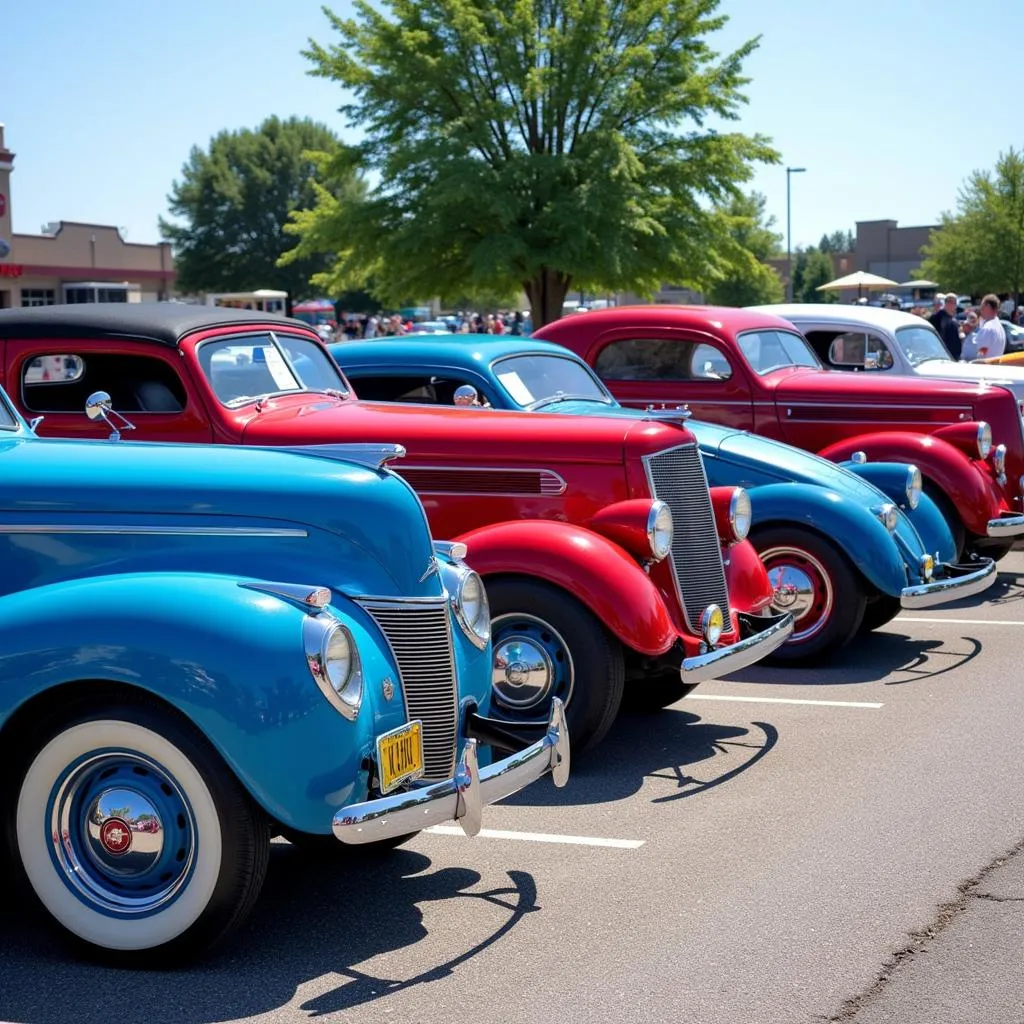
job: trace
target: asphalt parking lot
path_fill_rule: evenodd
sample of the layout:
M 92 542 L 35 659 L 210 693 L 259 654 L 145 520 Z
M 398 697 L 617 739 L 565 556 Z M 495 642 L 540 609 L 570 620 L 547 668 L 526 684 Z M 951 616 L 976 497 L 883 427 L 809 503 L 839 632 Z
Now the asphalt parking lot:
M 853 647 L 841 662 L 819 670 L 750 669 L 732 681 L 714 682 L 660 715 L 624 715 L 596 755 L 576 764 L 568 788 L 559 791 L 546 781 L 485 812 L 483 835 L 473 840 L 439 829 L 376 861 L 339 849 L 337 859 L 318 863 L 277 841 L 263 898 L 241 935 L 215 958 L 184 972 L 120 972 L 81 961 L 15 899 L 0 904 L 0 1020 L 44 1024 L 139 1016 L 162 1022 L 265 1021 L 533 1021 L 799 1022 L 852 1021 L 859 1024 L 1024 1021 L 1024 979 L 1020 970 L 1024 907 L 1024 793 L 1020 768 L 1024 693 L 1024 554 L 1008 557 L 986 604 L 906 614 Z

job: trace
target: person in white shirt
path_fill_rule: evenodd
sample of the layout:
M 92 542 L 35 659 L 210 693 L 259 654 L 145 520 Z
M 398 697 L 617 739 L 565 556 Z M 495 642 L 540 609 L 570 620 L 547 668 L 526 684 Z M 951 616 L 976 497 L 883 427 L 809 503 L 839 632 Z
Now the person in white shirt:
M 1006 338 L 1002 323 L 998 316 L 999 300 L 994 294 L 988 294 L 982 299 L 979 310 L 979 327 L 964 341 L 961 357 L 965 362 L 973 359 L 992 358 L 1003 355 L 1005 351 Z

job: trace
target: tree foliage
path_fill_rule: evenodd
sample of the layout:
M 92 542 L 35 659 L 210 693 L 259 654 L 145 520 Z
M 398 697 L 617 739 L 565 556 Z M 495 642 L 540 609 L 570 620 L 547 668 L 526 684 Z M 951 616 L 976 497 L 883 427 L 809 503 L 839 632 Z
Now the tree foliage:
M 837 230 L 823 235 L 817 247 L 822 253 L 849 253 L 855 249 L 855 237 L 852 231 Z
M 727 20 L 716 13 L 719 0 L 381 0 L 380 8 L 355 0 L 355 18 L 345 20 L 324 9 L 339 40 L 328 48 L 312 41 L 307 52 L 316 74 L 351 90 L 352 100 L 340 109 L 366 139 L 331 163 L 329 177 L 355 166 L 375 171 L 378 181 L 364 202 L 338 204 L 320 196 L 314 214 L 294 219 L 302 252 L 328 251 L 337 258 L 320 285 L 351 285 L 371 279 L 389 296 L 526 291 L 538 326 L 558 316 L 568 290 L 654 292 L 666 280 L 705 283 L 721 272 L 721 222 L 712 206 L 726 202 L 750 176 L 752 162 L 778 160 L 765 138 L 709 129 L 708 120 L 734 121 L 743 98 L 742 63 L 758 44 L 754 39 L 723 58 L 707 41 Z
M 993 171 L 974 171 L 959 191 L 956 214 L 945 213 L 938 228 L 932 232 L 922 251 L 925 258 L 920 269 L 921 275 L 959 293 L 980 295 L 987 292 L 1010 293 L 1018 299 L 1024 289 L 1024 154 L 1011 149 L 1000 155 Z
M 830 303 L 838 301 L 836 293 L 831 291 L 821 292 L 817 291 L 818 287 L 836 278 L 832 255 L 814 246 L 798 250 L 795 256 L 792 275 L 793 289 L 793 301 L 804 303 Z
M 160 229 L 174 247 L 178 287 L 185 292 L 235 291 L 274 288 L 288 291 L 294 300 L 311 296 L 310 278 L 330 262 L 320 253 L 280 267 L 277 263 L 284 252 L 296 244 L 284 231 L 290 212 L 312 206 L 317 197 L 311 181 L 315 163 L 309 151 L 318 151 L 324 160 L 337 149 L 338 139 L 324 126 L 308 120 L 270 118 L 254 130 L 223 131 L 212 139 L 207 151 L 194 147 L 168 198 L 170 214 L 178 221 L 160 220 Z M 358 194 L 358 183 L 351 172 L 335 187 L 350 194 Z
M 780 302 L 783 298 L 783 287 L 778 273 L 764 261 L 780 255 L 782 236 L 773 229 L 775 217 L 766 217 L 766 197 L 757 192 L 732 197 L 720 211 L 723 221 L 723 230 L 733 244 L 722 249 L 721 255 L 728 263 L 705 290 L 705 298 L 713 305 L 740 306 Z

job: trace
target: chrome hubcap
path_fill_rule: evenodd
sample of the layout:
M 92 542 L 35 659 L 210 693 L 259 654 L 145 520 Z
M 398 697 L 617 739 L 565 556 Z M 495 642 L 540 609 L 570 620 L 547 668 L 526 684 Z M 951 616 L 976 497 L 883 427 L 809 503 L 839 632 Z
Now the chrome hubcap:
M 508 711 L 520 714 L 524 712 L 544 713 L 553 696 L 559 696 L 567 705 L 572 691 L 573 675 L 572 661 L 563 638 L 546 623 L 532 616 L 520 615 L 507 615 L 496 618 L 492 625 L 494 637 L 494 659 L 492 669 L 492 692 L 496 703 Z
M 50 805 L 52 853 L 68 885 L 88 903 L 109 912 L 136 914 L 150 912 L 172 901 L 190 877 L 196 854 L 196 829 L 190 806 L 172 778 L 150 759 L 134 752 L 115 752 L 89 758 L 72 767 L 55 786 Z
M 805 641 L 813 637 L 823 629 L 831 616 L 834 601 L 832 582 L 824 566 L 808 552 L 798 549 L 781 547 L 769 549 L 761 553 L 773 591 L 772 610 L 778 613 L 789 612 L 793 615 L 795 627 L 789 643 Z

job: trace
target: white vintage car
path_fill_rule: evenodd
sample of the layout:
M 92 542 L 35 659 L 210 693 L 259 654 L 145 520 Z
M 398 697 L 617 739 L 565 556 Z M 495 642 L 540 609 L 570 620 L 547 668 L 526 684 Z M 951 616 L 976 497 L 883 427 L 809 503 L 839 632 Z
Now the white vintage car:
M 832 304 L 779 304 L 750 307 L 788 320 L 805 335 L 825 366 L 833 369 L 857 372 L 865 371 L 940 378 L 1001 385 L 1012 391 L 1019 402 L 1024 398 L 1024 366 L 954 361 L 936 331 L 927 320 L 906 312 L 876 307 Z

